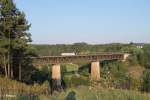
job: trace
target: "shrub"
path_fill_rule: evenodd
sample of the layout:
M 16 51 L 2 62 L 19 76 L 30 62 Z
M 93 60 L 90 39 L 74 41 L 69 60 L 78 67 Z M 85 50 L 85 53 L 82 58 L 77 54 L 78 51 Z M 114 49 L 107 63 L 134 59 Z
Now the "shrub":
M 125 73 L 127 73 L 127 67 L 128 67 L 126 63 L 124 62 L 116 61 L 118 62 L 114 61 L 116 62 L 109 62 L 111 63 L 107 62 L 105 65 L 104 63 L 102 68 L 101 72 L 102 70 L 102 75 L 101 75 L 104 79 L 106 83 L 104 84 L 107 84 L 112 87 L 118 88 L 122 88 L 129 89 L 131 84 L 131 80 L 129 76 Z
M 71 75 L 66 75 L 68 76 L 64 76 L 64 81 L 67 87 L 72 87 L 82 85 L 89 85 L 90 83 L 90 82 L 89 78 L 83 76 Z
M 141 87 L 142 82 L 141 79 L 132 78 L 132 76 L 129 77 L 130 81 L 129 80 L 130 84 L 130 89 L 135 90 L 139 90 Z
M 77 72 L 78 70 L 78 65 L 74 64 L 70 64 L 72 63 L 68 64 L 63 64 L 62 67 L 62 72 Z
M 150 69 L 146 69 L 144 72 L 143 79 L 142 90 L 148 92 L 150 92 Z

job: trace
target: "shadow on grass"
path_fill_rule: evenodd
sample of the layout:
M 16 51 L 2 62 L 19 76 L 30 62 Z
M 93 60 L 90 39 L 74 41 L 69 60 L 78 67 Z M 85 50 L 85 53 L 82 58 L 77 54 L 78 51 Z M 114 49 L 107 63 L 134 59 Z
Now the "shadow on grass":
M 65 99 L 66 100 L 77 100 L 76 97 L 76 93 L 74 91 L 70 91 L 72 92 L 69 92 Z

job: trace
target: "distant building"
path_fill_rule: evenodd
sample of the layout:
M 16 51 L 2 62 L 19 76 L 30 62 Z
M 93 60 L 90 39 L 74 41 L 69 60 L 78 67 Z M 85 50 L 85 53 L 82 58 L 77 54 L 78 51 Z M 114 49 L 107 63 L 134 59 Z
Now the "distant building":
M 139 45 L 135 46 L 138 48 L 143 48 L 143 46 Z
M 77 55 L 73 52 L 71 53 L 61 53 L 61 56 L 72 56 Z
M 144 45 L 144 43 L 135 43 L 134 45 L 138 48 L 142 49 Z
M 132 43 L 134 42 L 130 43 L 130 44 L 134 45 L 138 48 L 142 49 L 145 44 L 143 43 Z

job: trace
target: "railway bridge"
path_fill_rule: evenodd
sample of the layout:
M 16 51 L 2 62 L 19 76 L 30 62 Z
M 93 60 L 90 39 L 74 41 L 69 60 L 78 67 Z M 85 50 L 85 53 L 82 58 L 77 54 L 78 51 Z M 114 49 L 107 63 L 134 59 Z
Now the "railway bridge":
M 61 69 L 60 64 L 69 63 L 74 63 L 86 61 L 87 62 L 91 62 L 91 69 L 90 78 L 93 80 L 99 80 L 100 78 L 100 62 L 106 60 L 118 60 L 125 61 L 126 59 L 129 55 L 130 54 L 124 53 L 101 53 L 97 54 L 92 54 L 82 55 L 62 56 L 46 56 L 36 57 L 32 57 L 32 61 L 34 65 L 41 65 L 50 64 L 54 65 L 52 67 L 52 79 L 55 80 L 61 80 Z

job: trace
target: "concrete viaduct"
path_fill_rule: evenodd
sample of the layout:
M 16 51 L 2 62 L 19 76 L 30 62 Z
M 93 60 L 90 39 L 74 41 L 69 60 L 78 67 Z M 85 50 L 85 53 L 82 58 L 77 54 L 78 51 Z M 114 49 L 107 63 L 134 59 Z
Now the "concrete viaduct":
M 35 65 L 43 65 L 50 64 L 54 65 L 52 67 L 52 79 L 55 80 L 61 80 L 61 71 L 60 64 L 69 63 L 74 63 L 86 61 L 87 62 L 91 62 L 91 69 L 90 78 L 93 80 L 99 80 L 100 78 L 100 62 L 106 60 L 119 60 L 123 61 L 127 59 L 126 58 L 130 55 L 129 54 L 123 53 L 101 53 L 99 54 L 95 54 L 81 55 L 65 56 L 48 56 L 36 57 L 32 57 L 32 63 Z

